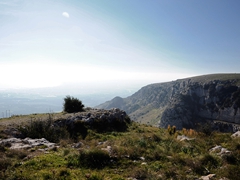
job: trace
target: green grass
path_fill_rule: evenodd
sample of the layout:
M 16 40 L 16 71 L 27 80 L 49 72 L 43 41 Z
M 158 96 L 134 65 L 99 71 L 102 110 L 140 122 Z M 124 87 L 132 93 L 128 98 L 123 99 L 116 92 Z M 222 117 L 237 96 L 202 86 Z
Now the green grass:
M 202 133 L 190 134 L 194 140 L 190 141 L 178 141 L 175 137 L 179 134 L 184 134 L 185 131 L 177 131 L 174 135 L 170 135 L 167 130 L 136 123 L 131 123 L 125 132 L 119 132 L 113 131 L 101 133 L 97 131 L 88 129 L 87 136 L 82 140 L 80 136 L 78 140 L 82 142 L 81 148 L 76 149 L 71 147 L 75 140 L 69 139 L 61 139 L 58 145 L 60 146 L 57 150 L 46 153 L 39 152 L 36 150 L 32 152 L 28 151 L 12 150 L 7 147 L 0 147 L 0 164 L 1 170 L 0 175 L 0 179 L 41 179 L 81 179 L 104 180 L 110 179 L 121 180 L 130 178 L 143 179 L 196 179 L 204 175 L 211 173 L 216 174 L 216 180 L 225 177 L 231 179 L 238 179 L 240 170 L 240 139 L 232 139 L 229 133 L 219 133 L 213 132 L 209 136 Z M 216 145 L 220 145 L 233 152 L 230 155 L 220 156 L 215 153 L 209 153 L 209 150 Z M 107 147 L 111 147 L 110 152 L 106 151 Z M 31 158 L 24 158 L 29 155 Z

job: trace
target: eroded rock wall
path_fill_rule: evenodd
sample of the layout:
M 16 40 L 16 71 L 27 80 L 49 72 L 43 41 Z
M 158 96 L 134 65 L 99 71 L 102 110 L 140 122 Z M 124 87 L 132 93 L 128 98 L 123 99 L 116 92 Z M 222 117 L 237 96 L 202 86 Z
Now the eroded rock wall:
M 176 125 L 180 129 L 186 127 L 193 128 L 200 122 L 208 120 L 209 121 L 215 121 L 215 120 L 229 123 L 240 124 L 240 86 L 234 85 L 234 81 L 222 81 L 216 80 L 206 83 L 202 83 L 187 81 L 177 82 L 173 87 L 172 95 L 168 104 L 166 104 L 166 109 L 163 113 L 161 120 L 159 122 L 160 127 L 167 127 L 169 123 L 171 125 Z
M 235 125 L 240 124 L 240 74 L 214 74 L 212 75 L 208 75 L 200 76 L 163 83 L 158 83 L 145 86 L 131 96 L 124 98 L 117 97 L 112 100 L 98 106 L 98 108 L 108 109 L 116 107 L 124 110 L 130 117 L 134 121 L 150 124 L 166 128 L 169 125 L 175 125 L 178 129 L 187 128 L 196 128 L 197 125 L 202 123 L 209 122 L 213 123 L 218 120 L 218 124 L 222 123 L 236 124 L 229 129 L 236 129 Z

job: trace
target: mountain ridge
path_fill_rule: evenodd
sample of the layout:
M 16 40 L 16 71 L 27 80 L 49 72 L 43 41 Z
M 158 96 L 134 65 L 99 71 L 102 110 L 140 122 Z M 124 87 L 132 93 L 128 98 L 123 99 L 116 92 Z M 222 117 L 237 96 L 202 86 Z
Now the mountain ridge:
M 240 74 L 210 74 L 208 75 L 197 76 L 177 80 L 169 82 L 149 84 L 143 87 L 132 95 L 126 98 L 116 97 L 111 100 L 97 106 L 97 108 L 109 109 L 114 107 L 122 109 L 128 113 L 132 120 L 143 123 L 149 124 L 166 128 L 169 125 L 175 125 L 179 129 L 186 127 L 187 128 L 195 128 L 197 124 L 201 123 L 210 122 L 217 120 L 230 123 L 240 124 Z M 236 131 L 235 126 L 234 127 L 230 127 L 231 131 Z

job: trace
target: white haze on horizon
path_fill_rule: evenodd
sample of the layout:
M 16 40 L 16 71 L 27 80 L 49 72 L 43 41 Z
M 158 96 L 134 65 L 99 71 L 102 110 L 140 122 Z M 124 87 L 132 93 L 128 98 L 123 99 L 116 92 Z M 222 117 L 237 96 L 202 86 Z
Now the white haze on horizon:
M 0 64 L 1 67 L 0 76 L 3 77 L 0 82 L 0 89 L 30 89 L 58 87 L 70 86 L 75 85 L 82 88 L 85 92 L 92 90 L 93 88 L 101 90 L 113 89 L 121 89 L 141 87 L 149 84 L 170 81 L 178 79 L 194 76 L 190 74 L 171 73 L 163 72 L 158 73 L 154 72 L 142 72 L 144 73 L 138 72 L 122 71 L 118 69 L 106 69 L 102 67 L 83 65 L 67 65 L 63 64 L 43 63 L 29 63 L 27 64 L 16 63 L 12 64 Z

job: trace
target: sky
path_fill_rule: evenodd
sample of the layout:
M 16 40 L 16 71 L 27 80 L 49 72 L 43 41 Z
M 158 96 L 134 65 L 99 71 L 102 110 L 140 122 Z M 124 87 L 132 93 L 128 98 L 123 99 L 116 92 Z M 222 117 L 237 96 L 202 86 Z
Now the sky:
M 199 1 L 187 0 L 79 0 L 0 0 L 0 89 L 21 88 L 35 88 L 63 86 L 67 84 L 80 84 L 84 89 L 92 88 L 93 83 L 100 89 L 102 85 L 106 88 L 120 87 L 124 88 L 131 87 L 140 87 L 152 83 L 169 81 L 203 74 L 224 73 L 239 73 L 240 58 L 240 0 L 203 0 Z

